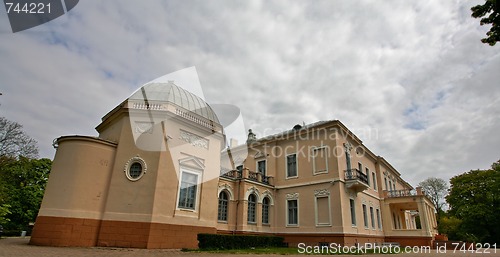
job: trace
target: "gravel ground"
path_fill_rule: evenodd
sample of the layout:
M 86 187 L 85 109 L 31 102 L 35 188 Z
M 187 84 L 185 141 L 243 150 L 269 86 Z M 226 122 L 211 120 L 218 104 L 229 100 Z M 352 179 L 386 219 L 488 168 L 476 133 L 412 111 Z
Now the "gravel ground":
M 0 257 L 23 257 L 27 256 L 40 257 L 81 257 L 85 256 L 100 257 L 127 257 L 132 256 L 137 257 L 146 256 L 151 257 L 160 256 L 164 257 L 169 256 L 181 256 L 185 257 L 200 256 L 214 257 L 217 256 L 233 256 L 235 255 L 228 255 L 205 253 L 196 253 L 182 252 L 179 250 L 161 249 L 139 249 L 117 248 L 105 248 L 99 247 L 89 248 L 67 247 L 45 247 L 28 245 L 29 238 L 4 238 L 0 239 Z M 483 253 L 473 253 L 469 252 L 465 253 L 451 250 L 447 250 L 445 254 L 434 251 L 425 253 L 410 253 L 385 255 L 373 254 L 369 255 L 372 257 L 404 256 L 405 257 L 432 257 L 443 256 L 464 257 L 469 256 L 500 257 L 500 249 L 494 254 L 494 249 L 490 249 L 491 253 L 487 254 Z M 283 255 L 259 255 L 268 257 L 279 256 Z M 297 254 L 297 256 L 303 256 L 303 254 Z M 240 254 L 236 256 L 245 256 Z

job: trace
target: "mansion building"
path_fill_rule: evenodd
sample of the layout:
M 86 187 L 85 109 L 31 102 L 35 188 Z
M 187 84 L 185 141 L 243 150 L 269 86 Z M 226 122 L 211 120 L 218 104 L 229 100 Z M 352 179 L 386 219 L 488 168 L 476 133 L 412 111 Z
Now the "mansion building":
M 97 128 L 99 136 L 61 136 L 53 143 L 57 149 L 44 197 L 34 228 L 30 243 L 36 245 L 65 246 L 100 246 L 146 248 L 197 248 L 197 233 L 268 235 L 282 236 L 290 247 L 302 243 L 313 245 L 335 243 L 349 246 L 357 244 L 395 242 L 405 245 L 431 246 L 437 233 L 436 226 L 435 209 L 431 201 L 419 187 L 415 189 L 402 178 L 400 173 L 383 158 L 370 151 L 359 138 L 338 120 L 322 121 L 307 125 L 297 125 L 287 131 L 259 139 L 250 129 L 246 144 L 227 146 L 222 124 L 213 109 L 199 97 L 170 81 L 163 83 L 149 83 L 104 116 Z

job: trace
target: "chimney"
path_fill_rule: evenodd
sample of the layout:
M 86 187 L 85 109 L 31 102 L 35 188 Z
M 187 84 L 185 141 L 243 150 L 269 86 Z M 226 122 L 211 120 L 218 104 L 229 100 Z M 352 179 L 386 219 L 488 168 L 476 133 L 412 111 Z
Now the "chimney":
M 233 148 L 237 146 L 238 144 L 238 140 L 237 140 L 233 138 L 231 138 L 230 141 L 230 148 Z

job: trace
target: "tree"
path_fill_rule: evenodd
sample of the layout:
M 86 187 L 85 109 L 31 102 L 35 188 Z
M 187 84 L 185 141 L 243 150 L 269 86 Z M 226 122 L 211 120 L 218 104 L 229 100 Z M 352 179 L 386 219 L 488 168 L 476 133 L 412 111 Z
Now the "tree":
M 445 197 L 447 193 L 448 188 L 447 183 L 446 181 L 440 178 L 430 177 L 425 180 L 421 182 L 420 182 L 418 186 L 422 188 L 426 194 L 430 197 L 436 209 L 438 215 L 437 219 L 439 222 L 439 218 L 440 214 L 443 210 L 443 206 L 445 203 Z
M 472 13 L 472 17 L 477 18 L 481 18 L 480 23 L 481 26 L 487 24 L 491 24 L 492 26 L 488 32 L 486 33 L 487 37 L 482 39 L 481 41 L 490 45 L 493 46 L 500 40 L 500 0 L 488 0 L 482 5 L 477 5 L 471 8 Z
M 2 204 L 1 206 L 0 204 L 0 225 L 4 225 L 9 221 L 11 221 L 5 216 L 12 213 L 9 211 L 10 205 L 6 204 Z
M 6 212 L 3 216 L 5 224 L 5 228 L 9 230 L 25 230 L 29 222 L 35 221 L 41 203 L 51 167 L 51 160 L 47 159 L 30 159 L 22 156 L 17 159 L 11 158 L 5 159 L 0 166 L 0 205 Z
M 450 208 L 449 214 L 462 221 L 458 226 L 458 230 L 457 234 L 461 234 L 463 240 L 471 240 L 479 242 L 500 243 L 500 221 L 498 217 L 500 210 L 500 161 L 493 164 L 491 169 L 487 170 L 473 170 L 454 177 L 450 180 L 451 186 L 449 194 L 446 198 Z
M 0 117 L 0 157 L 10 157 L 16 158 L 22 156 L 32 158 L 36 158 L 38 155 L 38 151 L 37 142 L 26 134 L 22 129 L 22 125 L 16 122 L 10 121 L 3 117 Z

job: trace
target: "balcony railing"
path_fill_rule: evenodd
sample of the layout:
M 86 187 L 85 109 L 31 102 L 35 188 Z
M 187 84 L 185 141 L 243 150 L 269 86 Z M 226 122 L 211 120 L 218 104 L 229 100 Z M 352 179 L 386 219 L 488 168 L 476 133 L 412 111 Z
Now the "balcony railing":
M 369 184 L 367 175 L 363 173 L 357 169 L 351 169 L 345 171 L 345 180 L 358 180 L 368 185 Z
M 430 200 L 430 198 L 425 192 L 425 191 L 421 189 L 423 188 L 417 187 L 416 190 L 411 189 L 395 190 L 385 191 L 385 197 L 388 198 L 395 198 L 400 197 L 415 196 L 422 195 L 428 197 Z
M 395 190 L 387 191 L 387 197 L 393 198 L 394 197 L 398 197 L 415 196 L 416 194 L 417 193 L 413 190 L 405 189 L 403 190 Z
M 244 170 L 232 170 L 225 173 L 220 176 L 222 177 L 234 179 L 246 179 L 264 184 L 268 185 L 272 185 L 272 177 L 270 176 L 263 175 L 262 173 L 256 172 L 251 171 L 247 169 L 242 169 Z
M 242 178 L 242 171 L 240 170 L 231 170 L 221 175 L 221 177 L 232 178 L 239 179 L 237 178 Z

